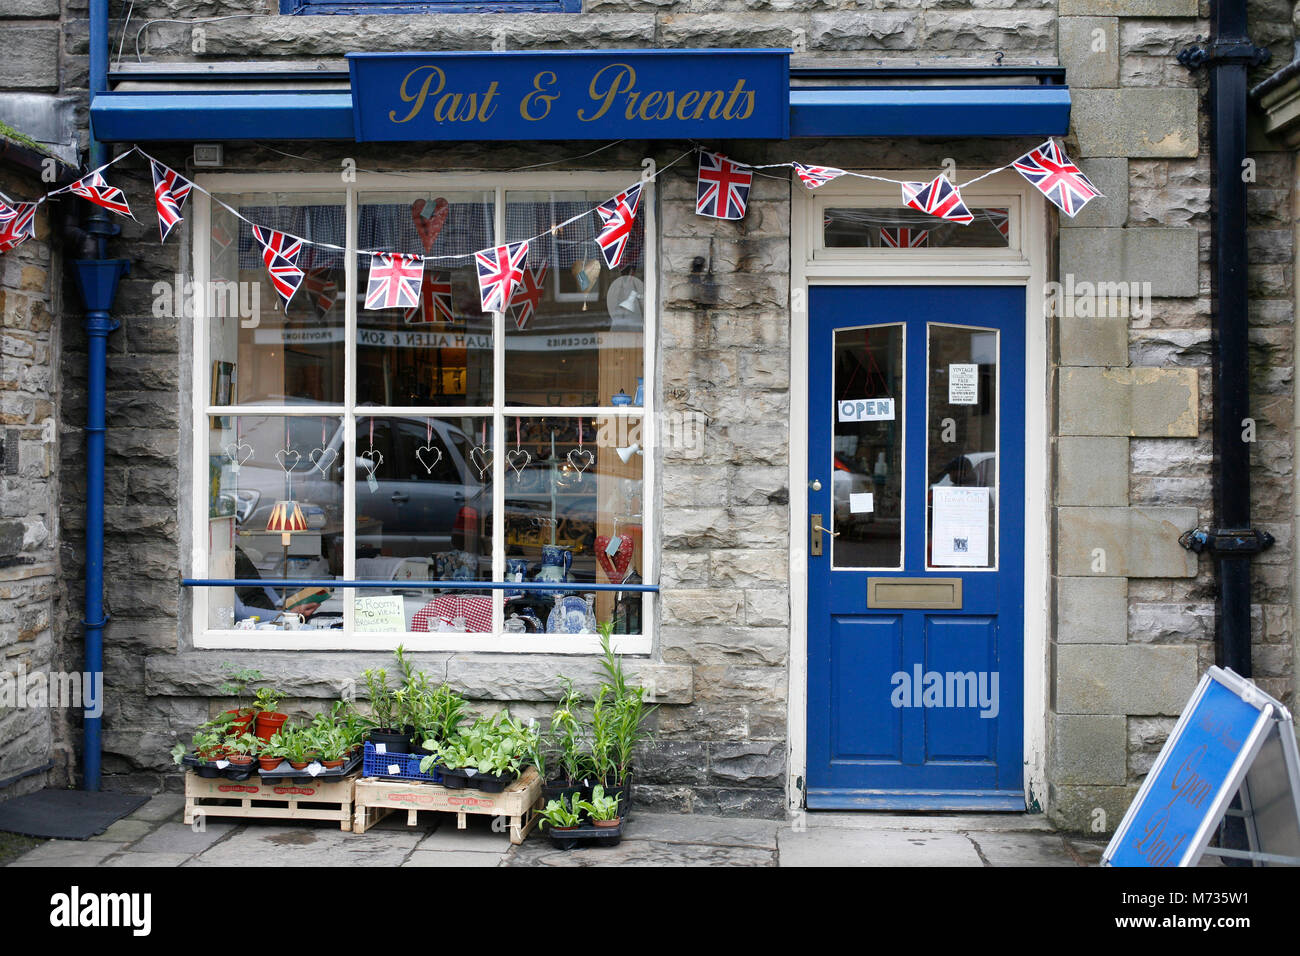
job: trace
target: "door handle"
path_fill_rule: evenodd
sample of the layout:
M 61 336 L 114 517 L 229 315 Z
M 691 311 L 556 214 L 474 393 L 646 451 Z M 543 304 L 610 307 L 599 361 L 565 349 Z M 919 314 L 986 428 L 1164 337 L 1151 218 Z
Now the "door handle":
M 841 532 L 835 532 L 825 528 L 821 525 L 822 517 L 820 513 L 810 514 L 810 556 L 819 556 L 823 555 L 823 548 L 822 533 L 828 534 L 833 538 L 838 537 Z

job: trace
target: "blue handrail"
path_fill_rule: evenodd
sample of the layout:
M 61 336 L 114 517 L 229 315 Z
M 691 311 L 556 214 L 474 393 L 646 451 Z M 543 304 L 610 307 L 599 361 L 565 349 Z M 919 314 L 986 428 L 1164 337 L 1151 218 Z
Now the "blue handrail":
M 659 586 L 647 584 L 582 584 L 555 582 L 484 582 L 449 580 L 436 581 L 354 580 L 315 579 L 294 580 L 182 578 L 181 585 L 188 587 L 266 587 L 279 588 L 298 587 L 353 588 L 381 588 L 394 590 L 419 589 L 554 591 L 598 591 L 659 592 Z

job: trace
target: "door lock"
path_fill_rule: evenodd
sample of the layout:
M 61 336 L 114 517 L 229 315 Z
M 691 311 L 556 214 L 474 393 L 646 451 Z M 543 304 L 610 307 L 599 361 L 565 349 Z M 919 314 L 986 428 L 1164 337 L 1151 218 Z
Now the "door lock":
M 809 488 L 814 491 L 819 491 L 822 489 L 822 485 L 819 479 L 814 479 L 809 482 Z
M 828 534 L 834 539 L 841 534 L 821 526 L 822 517 L 820 513 L 810 514 L 810 556 L 819 556 L 823 555 L 823 548 L 822 533 Z

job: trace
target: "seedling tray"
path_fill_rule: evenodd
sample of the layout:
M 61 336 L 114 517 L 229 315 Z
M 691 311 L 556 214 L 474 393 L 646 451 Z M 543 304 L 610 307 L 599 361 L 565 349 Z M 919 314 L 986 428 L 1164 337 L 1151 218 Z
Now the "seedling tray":
M 296 770 L 291 767 L 287 760 L 282 762 L 278 767 L 272 770 L 257 770 L 263 784 L 273 784 L 289 782 L 327 782 L 342 779 L 354 772 L 362 761 L 362 754 L 358 752 L 348 758 L 340 768 L 323 769 L 320 773 L 313 776 L 306 769 Z
M 621 820 L 617 827 L 600 828 L 587 824 L 572 830 L 556 831 L 553 827 L 547 826 L 546 831 L 553 845 L 560 850 L 569 850 L 587 846 L 602 847 L 613 847 L 618 845 L 621 841 L 626 820 Z
M 191 754 L 185 754 L 182 758 L 182 765 L 192 770 L 202 778 L 213 779 L 220 777 L 235 781 L 246 781 L 257 768 L 256 760 L 247 765 L 238 767 L 230 764 L 223 768 L 216 766 L 217 762 L 199 760 Z

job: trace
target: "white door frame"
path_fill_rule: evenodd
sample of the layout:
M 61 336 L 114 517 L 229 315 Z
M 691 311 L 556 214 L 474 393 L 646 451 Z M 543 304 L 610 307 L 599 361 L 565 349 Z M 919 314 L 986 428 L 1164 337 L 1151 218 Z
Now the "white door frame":
M 836 205 L 898 207 L 898 186 L 843 176 L 811 192 L 794 182 L 791 209 L 791 255 L 790 548 L 791 609 L 788 702 L 787 802 L 792 813 L 803 806 L 806 783 L 808 553 L 807 459 L 808 449 L 808 292 L 810 285 L 1017 285 L 1026 289 L 1024 598 L 1023 777 L 1027 807 L 1046 810 L 1046 741 L 1050 599 L 1049 559 L 1050 555 L 1049 514 L 1050 503 L 1048 322 L 1044 309 L 1048 240 L 1046 204 L 1041 195 L 1011 170 L 981 180 L 962 192 L 969 207 L 1006 206 L 1009 210 L 1009 247 L 1004 249 L 824 249 L 820 225 L 826 208 Z M 871 171 L 875 175 L 926 182 L 933 171 Z

